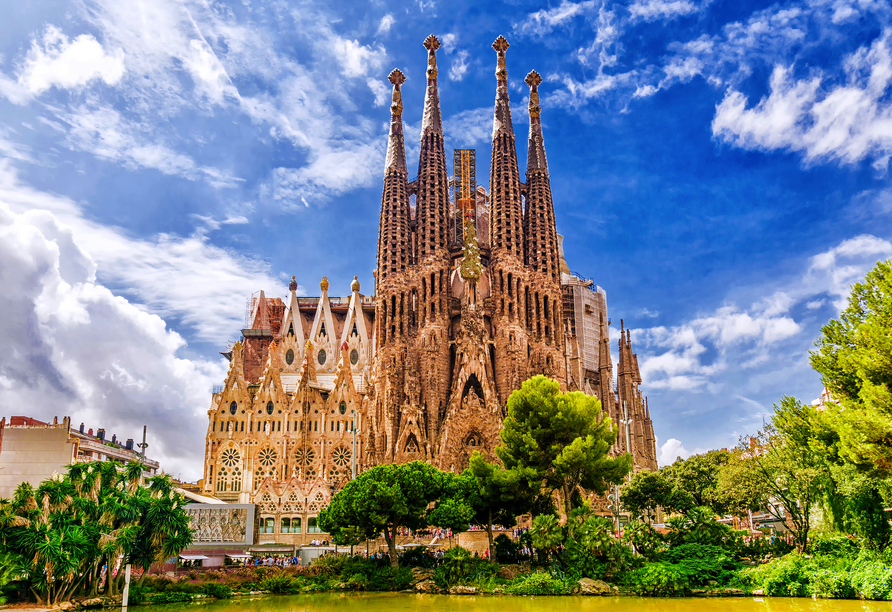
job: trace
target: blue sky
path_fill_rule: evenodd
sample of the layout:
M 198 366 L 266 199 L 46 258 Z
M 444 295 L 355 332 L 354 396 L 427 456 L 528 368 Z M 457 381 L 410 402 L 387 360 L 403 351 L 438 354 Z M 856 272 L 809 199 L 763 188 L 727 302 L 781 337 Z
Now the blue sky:
M 151 451 L 170 472 L 188 478 L 199 475 L 210 387 L 226 374 L 218 351 L 237 337 L 251 291 L 283 296 L 292 273 L 309 296 L 327 274 L 333 294 L 346 294 L 354 274 L 371 289 L 389 108 L 388 72 L 398 66 L 409 78 L 403 89 L 410 174 L 417 163 L 426 56 L 421 43 L 430 32 L 440 36 L 440 88 L 447 147 L 478 148 L 478 181 L 487 181 L 495 80 L 492 41 L 502 33 L 512 45 L 506 56 L 522 169 L 526 159 L 526 74 L 534 68 L 543 75 L 541 103 L 558 226 L 569 266 L 606 289 L 611 318 L 631 328 L 664 461 L 699 450 L 734 445 L 739 435 L 753 431 L 783 393 L 811 401 L 822 389 L 806 358 L 821 325 L 838 312 L 854 282 L 878 260 L 892 256 L 892 195 L 888 166 L 892 148 L 892 8 L 885 0 L 769 2 L 666 0 L 553 2 L 317 2 L 49 0 L 7 4 L 0 26 L 0 303 L 6 348 L 0 358 L 0 405 L 4 414 L 65 415 L 128 437 L 149 423 Z

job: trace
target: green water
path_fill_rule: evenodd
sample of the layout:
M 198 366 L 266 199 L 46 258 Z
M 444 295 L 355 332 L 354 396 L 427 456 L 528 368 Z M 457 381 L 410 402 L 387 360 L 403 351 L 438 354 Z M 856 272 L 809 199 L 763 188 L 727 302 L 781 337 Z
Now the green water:
M 463 612 L 813 612 L 892 612 L 892 602 L 868 602 L 864 601 L 745 597 L 737 598 L 665 598 L 609 597 L 550 597 L 422 595 L 394 593 L 355 594 L 324 593 L 308 595 L 259 597 L 215 602 L 199 606 L 180 604 L 132 607 L 131 612 L 401 612 L 451 612 L 455 610 Z

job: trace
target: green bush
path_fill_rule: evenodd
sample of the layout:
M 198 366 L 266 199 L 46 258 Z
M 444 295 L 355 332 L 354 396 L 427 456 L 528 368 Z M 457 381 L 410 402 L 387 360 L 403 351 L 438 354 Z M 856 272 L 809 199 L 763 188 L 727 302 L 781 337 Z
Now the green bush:
M 625 540 L 634 546 L 637 551 L 646 558 L 651 558 L 666 546 L 661 535 L 649 525 L 641 521 L 633 521 L 626 526 L 624 530 Z
M 839 557 L 855 557 L 859 551 L 859 546 L 853 539 L 844 535 L 836 534 L 820 534 L 810 539 L 810 548 L 812 553 L 816 555 Z
M 228 585 L 217 582 L 208 582 L 202 586 L 202 592 L 207 595 L 219 599 L 227 599 L 232 597 L 233 591 Z
M 680 596 L 689 593 L 689 577 L 683 565 L 663 562 L 648 563 L 626 575 L 626 584 L 630 590 L 639 595 L 666 596 Z
M 519 549 L 519 545 L 514 542 L 505 534 L 501 534 L 494 539 L 495 557 L 499 563 L 516 563 Z
M 743 576 L 755 586 L 764 590 L 766 595 L 777 596 L 806 596 L 809 582 L 809 570 L 811 569 L 801 555 L 792 553 L 784 557 L 779 558 L 760 566 L 744 570 Z
M 683 570 L 688 577 L 689 586 L 705 586 L 710 580 L 722 584 L 730 582 L 739 566 L 725 549 L 714 545 L 704 544 L 683 544 L 670 548 L 659 555 L 659 560 L 681 565 Z
M 855 591 L 851 583 L 851 579 L 849 573 L 844 570 L 838 570 L 824 569 L 813 572 L 809 575 L 809 593 L 813 596 L 821 598 L 855 598 Z
M 892 599 L 892 568 L 881 562 L 858 559 L 849 571 L 850 583 L 860 598 L 875 600 L 887 600 Z
M 470 574 L 473 566 L 473 560 L 468 550 L 460 546 L 456 546 L 445 552 L 443 563 L 435 570 L 434 579 L 438 586 L 445 588 L 456 585 Z
M 260 584 L 261 589 L 276 594 L 285 594 L 298 592 L 301 588 L 302 584 L 298 581 L 291 577 L 286 575 L 276 575 L 263 579 Z
M 517 595 L 555 595 L 568 594 L 571 590 L 570 585 L 565 581 L 553 577 L 550 573 L 543 572 L 539 572 L 518 577 L 506 588 L 506 592 Z

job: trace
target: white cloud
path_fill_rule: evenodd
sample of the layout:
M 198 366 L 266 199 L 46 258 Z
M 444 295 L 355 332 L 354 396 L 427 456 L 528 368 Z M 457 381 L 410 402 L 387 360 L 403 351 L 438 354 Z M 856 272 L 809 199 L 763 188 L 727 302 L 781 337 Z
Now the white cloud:
M 366 83 L 375 96 L 375 101 L 374 103 L 377 108 L 387 104 L 391 96 L 391 90 L 379 80 L 371 78 Z
M 844 59 L 845 84 L 822 89 L 822 75 L 801 79 L 794 78 L 792 67 L 777 66 L 771 76 L 769 94 L 754 107 L 747 108 L 747 97 L 732 88 L 718 106 L 712 126 L 713 134 L 718 138 L 743 148 L 768 150 L 785 149 L 804 153 L 806 161 L 838 160 L 843 163 L 855 163 L 867 157 L 875 158 L 879 167 L 884 169 L 892 152 L 892 106 L 886 93 L 892 80 L 892 54 L 889 47 L 891 32 L 887 32 L 869 47 L 863 47 Z
M 449 134 L 454 145 L 460 147 L 471 147 L 477 144 L 491 142 L 493 125 L 493 107 L 481 107 L 464 111 L 452 116 L 445 120 L 444 131 Z
M 92 35 L 82 34 L 72 41 L 55 26 L 49 26 L 44 33 L 42 41 L 32 40 L 32 44 L 18 78 L 19 83 L 32 94 L 39 94 L 55 86 L 67 89 L 82 87 L 92 80 L 100 79 L 109 85 L 115 85 L 119 83 L 124 73 L 124 51 L 118 48 L 108 54 Z
M 285 284 L 270 275 L 268 265 L 211 245 L 200 233 L 187 238 L 166 234 L 144 239 L 132 238 L 120 229 L 99 224 L 86 218 L 79 207 L 71 200 L 41 192 L 19 181 L 9 163 L 0 161 L 0 201 L 9 206 L 15 215 L 34 210 L 45 210 L 71 233 L 73 242 L 81 248 L 89 249 L 89 257 L 95 264 L 99 282 L 128 297 L 151 312 L 167 319 L 173 318 L 192 329 L 198 339 L 222 345 L 241 330 L 245 298 L 260 287 L 272 292 Z M 71 265 L 71 258 L 66 258 L 60 266 Z M 233 216 L 233 222 L 242 221 Z
M 655 327 L 632 333 L 634 338 L 643 341 L 646 353 L 642 356 L 640 369 L 645 386 L 656 389 L 716 389 L 715 382 L 720 374 L 733 370 L 747 370 L 764 363 L 790 340 L 799 336 L 802 326 L 795 313 L 799 304 L 807 310 L 819 309 L 829 298 L 837 309 L 844 307 L 853 283 L 861 279 L 878 259 L 892 257 L 892 242 L 869 235 L 862 235 L 847 240 L 810 258 L 807 270 L 797 279 L 785 281 L 783 290 L 771 293 L 744 310 L 734 304 L 727 304 L 682 324 L 670 327 Z
M 395 22 L 393 15 L 388 14 L 382 17 L 377 30 L 377 34 L 385 34 L 389 32 L 392 26 Z
M 66 140 L 70 148 L 88 152 L 100 158 L 121 163 L 130 167 L 152 168 L 169 175 L 181 176 L 190 180 L 202 179 L 217 187 L 231 187 L 241 181 L 214 168 L 200 166 L 190 157 L 176 152 L 163 144 L 150 141 L 150 136 L 141 134 L 139 126 L 123 118 L 119 112 L 111 108 L 91 109 L 80 107 L 74 109 L 72 113 L 59 116 L 70 126 Z
M 222 360 L 208 361 L 178 357 L 186 342 L 157 316 L 145 312 L 96 281 L 94 262 L 70 229 L 51 213 L 40 209 L 14 213 L 0 195 L 0 281 L 5 286 L 15 286 L 17 291 L 0 294 L 0 307 L 4 311 L 0 326 L 7 347 L 0 356 L 0 405 L 25 407 L 28 415 L 41 419 L 66 416 L 126 437 L 137 437 L 141 425 L 148 424 L 149 456 L 160 460 L 164 470 L 186 478 L 200 477 L 202 446 L 196 444 L 206 427 L 205 417 L 211 385 L 224 377 L 226 368 Z
M 703 8 L 688 0 L 637 0 L 629 6 L 630 13 L 633 18 L 648 21 L 671 18 L 688 15 L 697 12 Z
M 386 57 L 386 52 L 381 48 L 374 48 L 360 44 L 357 40 L 350 40 L 335 36 L 329 42 L 333 53 L 338 60 L 344 74 L 349 77 L 358 77 L 365 76 L 371 71 L 380 70 Z
M 593 10 L 597 3 L 593 0 L 588 0 L 576 3 L 567 0 L 563 0 L 559 6 L 549 9 L 542 9 L 528 15 L 524 21 L 514 24 L 514 30 L 518 33 L 540 37 L 550 33 L 556 28 L 566 25 L 574 18 L 580 15 L 584 15 Z
M 687 459 L 693 454 L 683 446 L 682 442 L 674 438 L 670 438 L 660 448 L 658 463 L 661 467 L 674 463 L 677 458 Z
M 449 74 L 450 79 L 454 81 L 460 81 L 463 79 L 469 68 L 469 52 L 465 50 L 460 50 L 456 53 L 456 57 L 453 59 Z

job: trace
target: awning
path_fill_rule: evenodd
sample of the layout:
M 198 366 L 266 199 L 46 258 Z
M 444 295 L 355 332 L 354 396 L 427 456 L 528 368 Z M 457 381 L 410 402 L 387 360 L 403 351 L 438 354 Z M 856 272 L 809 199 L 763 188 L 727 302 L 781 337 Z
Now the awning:
M 254 547 L 247 550 L 254 555 L 269 553 L 294 553 L 294 546 L 270 546 L 268 547 Z
M 178 557 L 183 560 L 207 560 L 210 558 L 209 557 L 202 555 L 190 555 L 182 554 Z
M 252 555 L 248 554 L 226 554 L 227 557 L 234 559 L 245 559 L 252 558 Z

